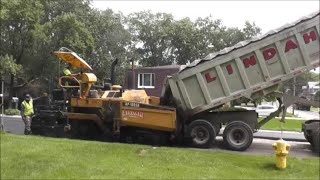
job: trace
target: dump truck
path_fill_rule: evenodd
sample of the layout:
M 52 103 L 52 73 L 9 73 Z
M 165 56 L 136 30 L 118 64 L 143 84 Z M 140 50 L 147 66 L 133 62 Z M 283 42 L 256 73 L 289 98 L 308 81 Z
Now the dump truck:
M 217 132 L 222 123 L 226 125 L 223 134 L 224 141 L 229 148 L 236 150 L 246 149 L 252 140 L 252 132 L 258 129 L 279 111 L 259 122 L 255 119 L 244 116 L 237 112 L 235 116 L 230 112 L 212 112 L 212 109 L 218 108 L 224 104 L 241 97 L 253 99 L 272 93 L 274 93 L 280 83 L 313 69 L 319 67 L 319 11 L 308 16 L 269 32 L 262 36 L 248 41 L 242 42 L 218 52 L 210 54 L 206 57 L 195 61 L 167 80 L 162 95 L 163 104 L 176 107 L 178 113 L 185 122 L 183 124 L 188 130 L 186 135 L 191 135 L 195 142 L 197 138 L 189 127 L 202 127 L 207 132 Z M 290 102 L 286 99 L 294 99 L 300 103 L 309 104 L 302 99 L 286 96 L 285 101 Z M 291 102 L 279 107 L 283 109 L 293 104 Z M 314 106 L 319 106 L 319 102 L 313 102 Z M 198 141 L 200 139 L 203 133 L 199 133 Z M 320 125 L 313 122 L 309 126 L 316 125 Z M 316 132 L 310 134 L 319 134 L 319 130 Z M 282 98 L 280 94 L 278 97 Z
M 54 134 L 61 131 L 62 136 L 69 136 L 73 138 L 108 139 L 123 141 L 137 141 L 142 137 L 152 136 L 157 137 L 160 141 L 165 140 L 187 143 L 195 147 L 203 148 L 210 147 L 223 126 L 223 141 L 229 149 L 239 151 L 245 150 L 251 145 L 254 133 L 264 124 L 283 111 L 282 121 L 284 121 L 286 108 L 297 101 L 302 101 L 285 94 L 280 94 L 275 92 L 280 83 L 313 69 L 319 67 L 319 11 L 257 38 L 239 43 L 234 46 L 209 55 L 202 59 L 196 60 L 177 73 L 166 79 L 160 98 L 147 95 L 144 90 L 123 90 L 120 86 L 114 85 L 109 90 L 97 89 L 92 89 L 93 85 L 97 80 L 96 76 L 91 72 L 81 73 L 77 78 L 77 85 L 73 86 L 64 85 L 63 82 L 71 77 L 62 76 L 59 81 L 60 89 L 55 92 L 57 98 L 53 98 L 53 105 L 39 109 L 32 123 L 33 131 L 42 134 L 49 131 L 43 129 L 51 129 Z M 276 94 L 280 103 L 279 109 L 261 121 L 258 121 L 258 114 L 254 111 L 225 111 L 218 109 L 225 104 L 241 97 L 252 99 L 266 95 L 271 93 Z M 84 60 L 71 51 L 58 51 L 53 52 L 58 58 L 79 68 L 92 69 Z M 77 95 L 66 95 L 65 91 L 70 91 L 74 89 L 78 91 Z M 310 130 L 309 125 L 304 128 Z M 312 130 L 311 136 L 316 133 Z

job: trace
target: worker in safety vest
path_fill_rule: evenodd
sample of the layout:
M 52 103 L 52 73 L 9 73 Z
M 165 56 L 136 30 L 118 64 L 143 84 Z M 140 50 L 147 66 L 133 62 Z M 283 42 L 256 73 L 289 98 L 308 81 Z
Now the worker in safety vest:
M 78 86 L 80 85 L 78 80 L 76 79 L 81 77 L 81 73 L 72 73 L 71 69 L 72 67 L 73 66 L 69 63 L 68 63 L 63 70 L 64 77 L 65 76 L 69 76 L 69 79 L 65 79 L 64 83 L 64 86 Z M 69 99 L 70 96 L 77 96 L 79 88 L 67 88 L 65 92 L 65 97 L 68 97 L 65 100 Z
M 68 63 L 63 70 L 64 77 L 65 76 L 70 76 L 70 81 L 66 81 L 65 84 L 65 86 L 69 86 L 70 84 L 70 86 L 74 85 L 78 85 L 79 84 L 77 80 L 76 76 L 78 76 L 81 74 L 79 73 L 72 73 L 71 69 L 72 67 L 73 66 L 69 63 Z
M 25 100 L 22 102 L 21 107 L 21 113 L 22 119 L 25 125 L 25 129 L 24 134 L 28 135 L 32 133 L 31 131 L 31 127 L 32 117 L 34 113 L 33 105 L 33 101 L 30 95 L 28 94 L 25 95 Z
M 72 75 L 71 70 L 70 70 L 72 66 L 71 64 L 67 64 L 63 70 L 63 74 L 66 76 Z

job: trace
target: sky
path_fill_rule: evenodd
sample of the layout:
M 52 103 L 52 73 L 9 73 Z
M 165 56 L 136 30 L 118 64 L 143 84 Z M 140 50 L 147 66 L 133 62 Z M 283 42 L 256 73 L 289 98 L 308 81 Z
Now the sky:
M 93 0 L 93 7 L 102 10 L 109 8 L 116 12 L 121 12 L 125 15 L 135 12 L 151 10 L 154 13 L 161 12 L 166 13 L 170 13 L 178 20 L 185 17 L 189 17 L 193 21 L 200 17 L 206 17 L 211 15 L 215 19 L 221 19 L 223 24 L 228 27 L 234 27 L 243 28 L 246 20 L 252 23 L 253 22 L 262 29 L 262 34 L 286 24 L 293 22 L 304 16 L 320 10 L 319 9 L 320 4 L 318 0 L 290 1 L 278 1 L 274 0 L 264 1 L 202 1 L 171 1 L 167 0 L 161 1 L 126 1 L 120 0 L 116 1 L 104 0 Z M 320 72 L 318 67 L 316 72 Z
M 93 0 L 93 7 L 103 10 L 109 8 L 116 12 L 120 11 L 125 15 L 135 12 L 150 10 L 155 13 L 160 12 L 171 13 L 177 20 L 188 16 L 193 21 L 200 17 L 206 17 L 210 15 L 215 19 L 221 19 L 224 25 L 228 27 L 236 27 L 243 28 L 246 20 L 257 23 L 255 24 L 262 29 L 262 33 L 266 33 L 270 30 L 275 29 L 287 23 L 293 22 L 301 17 L 316 11 L 319 11 L 319 1 L 312 0 L 298 1 L 223 1 L 147 1 L 121 1 Z

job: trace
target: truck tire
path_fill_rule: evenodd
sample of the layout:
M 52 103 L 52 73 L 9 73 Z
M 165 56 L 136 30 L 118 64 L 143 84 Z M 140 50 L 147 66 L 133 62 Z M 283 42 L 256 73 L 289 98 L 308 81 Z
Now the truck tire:
M 305 139 L 312 145 L 313 144 L 313 140 L 312 136 L 307 135 L 304 131 L 304 133 Z
M 214 127 L 213 127 L 211 123 L 205 120 L 194 120 L 187 128 L 187 136 L 191 137 L 191 144 L 193 147 L 202 148 L 207 148 L 211 146 L 215 140 L 216 136 L 216 132 Z
M 251 144 L 253 140 L 253 132 L 249 125 L 243 122 L 239 121 L 234 121 L 230 123 L 229 123 L 224 130 L 223 135 L 223 140 L 225 144 L 230 150 L 239 151 L 243 151 L 247 149 Z
M 314 152 L 318 154 L 319 156 L 320 154 L 320 129 L 317 130 L 319 131 L 314 132 L 313 135 L 312 140 L 313 138 L 313 148 Z

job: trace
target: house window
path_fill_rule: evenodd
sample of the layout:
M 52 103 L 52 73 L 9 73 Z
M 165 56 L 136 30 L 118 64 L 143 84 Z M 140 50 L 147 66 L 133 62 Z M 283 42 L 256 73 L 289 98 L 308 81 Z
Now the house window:
M 138 74 L 138 88 L 155 88 L 154 83 L 155 77 L 154 73 L 140 73 L 142 74 Z

